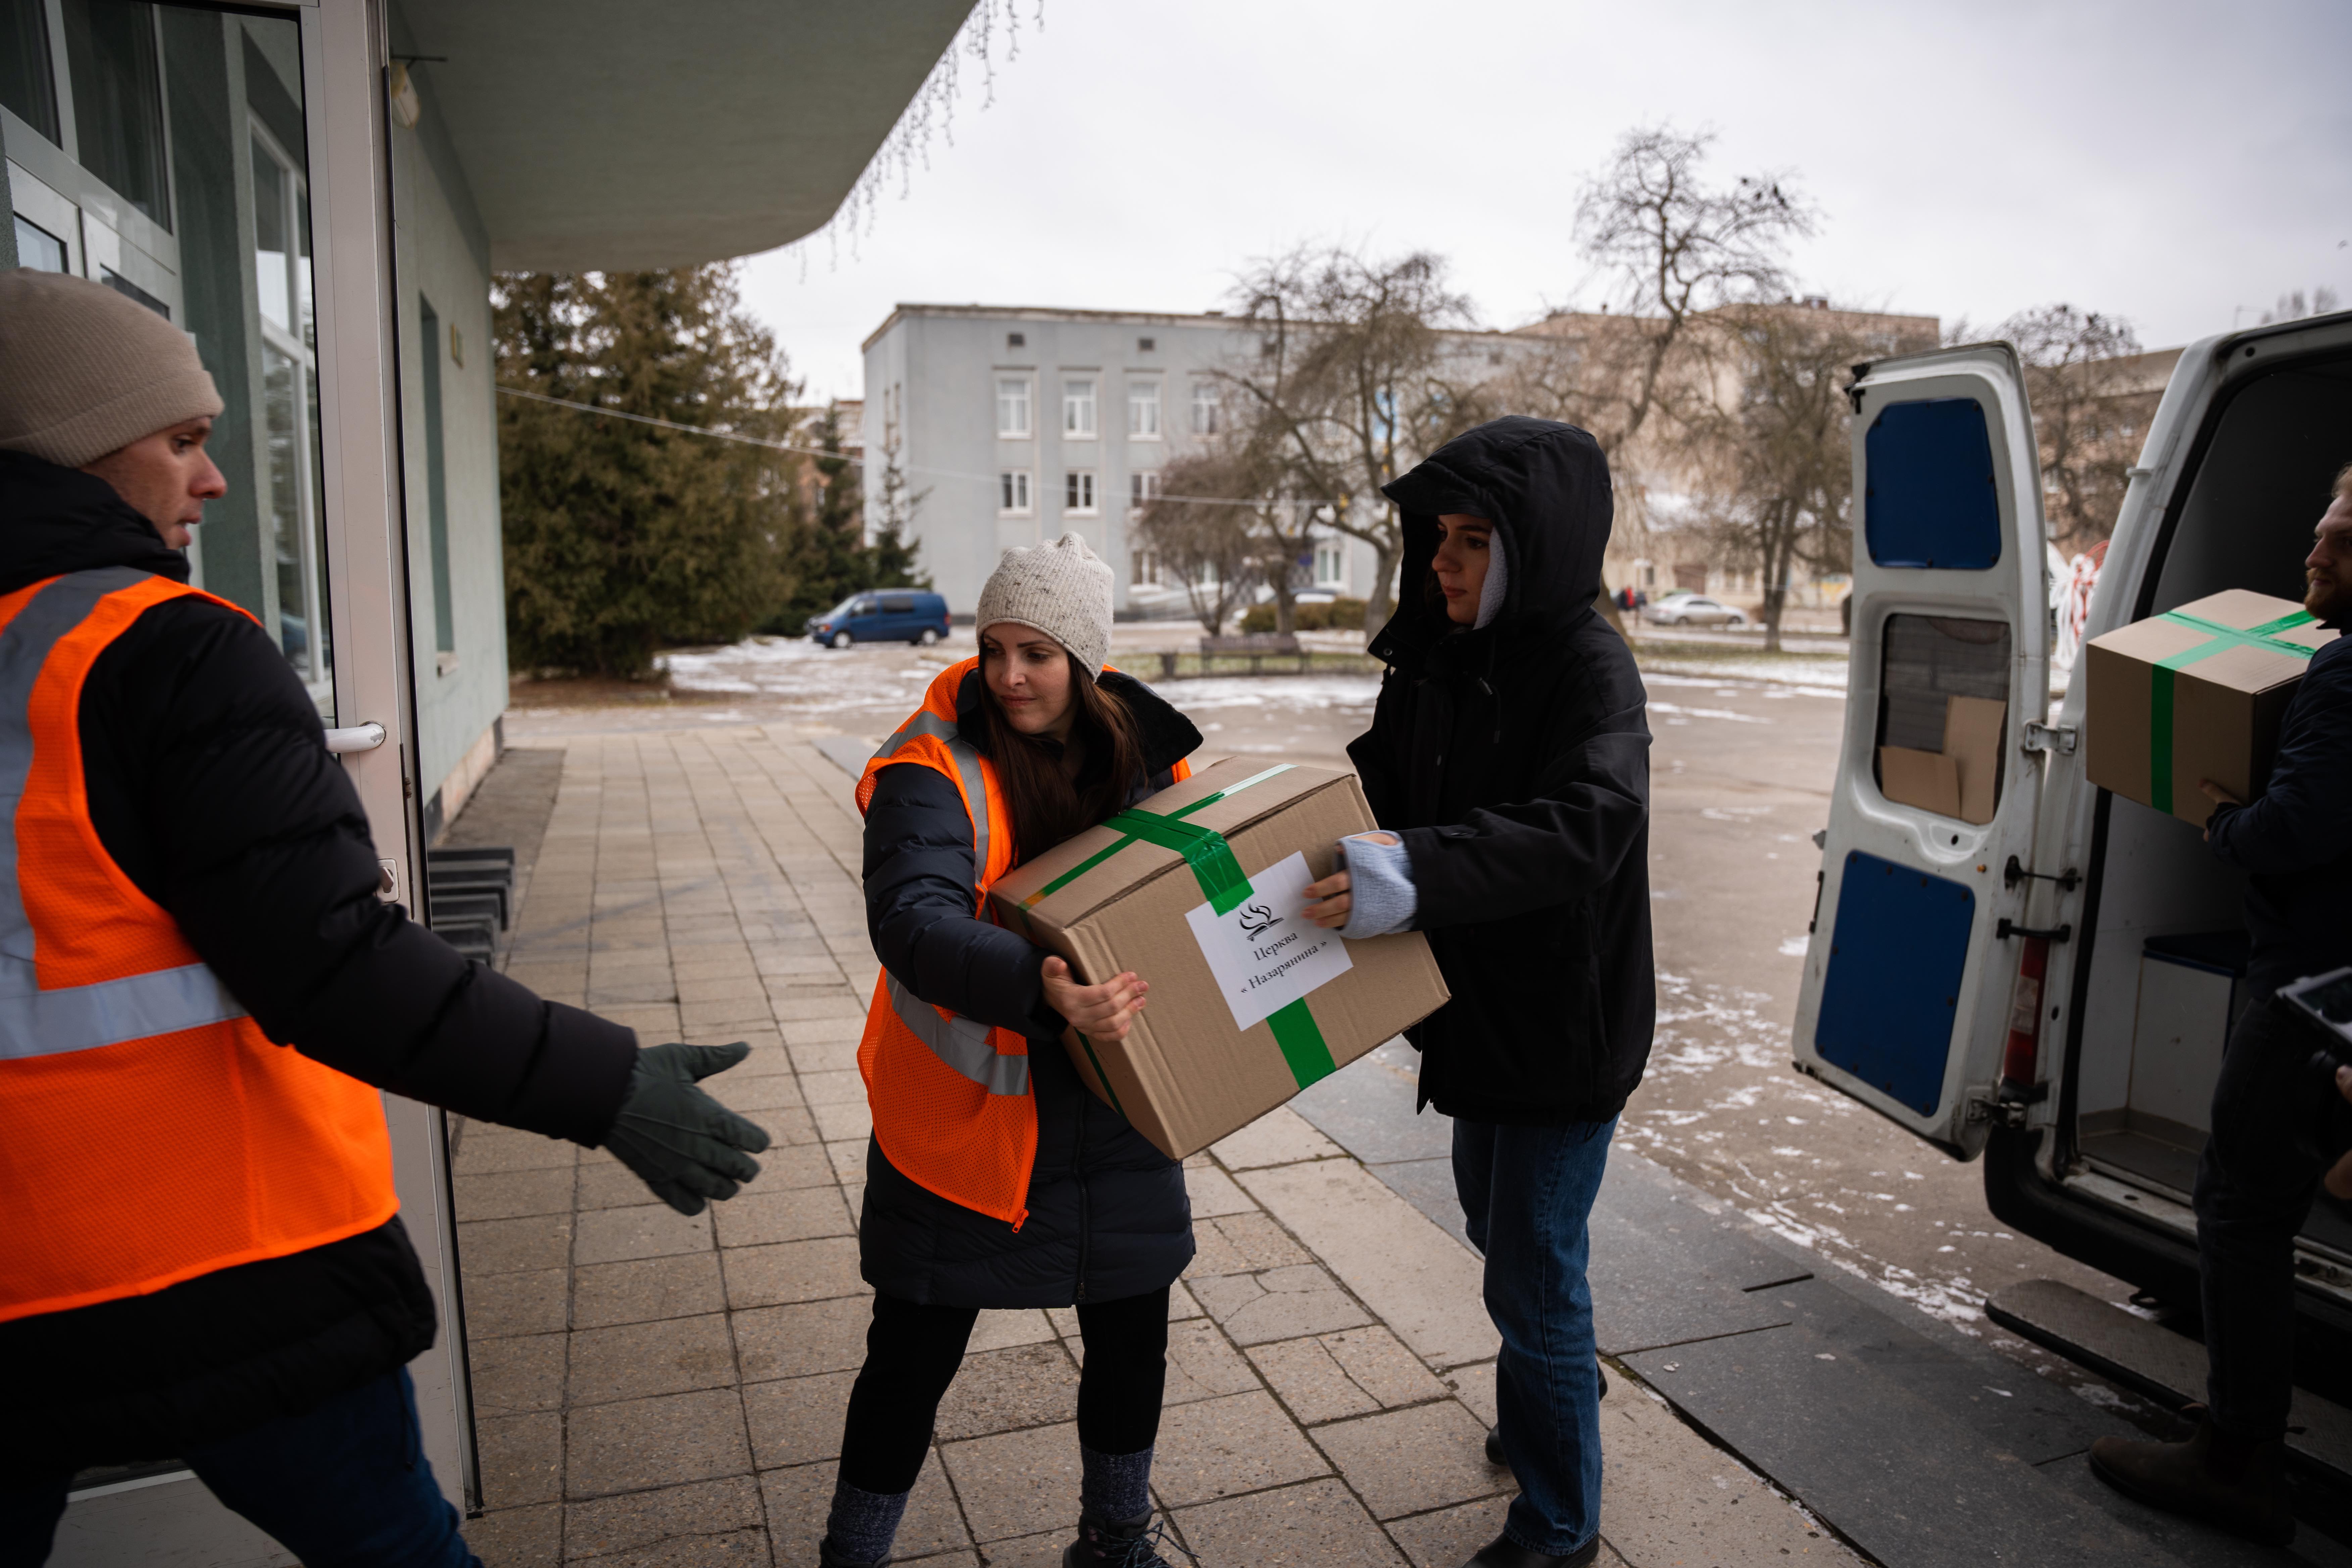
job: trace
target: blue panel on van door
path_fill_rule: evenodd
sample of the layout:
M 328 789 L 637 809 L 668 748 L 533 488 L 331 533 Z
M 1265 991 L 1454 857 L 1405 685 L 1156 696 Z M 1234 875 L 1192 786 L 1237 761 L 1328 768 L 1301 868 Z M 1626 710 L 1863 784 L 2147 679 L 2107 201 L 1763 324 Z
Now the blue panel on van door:
M 1870 560 L 1881 567 L 1983 570 L 1996 565 L 2002 552 L 2002 532 L 1989 436 L 1982 406 L 1972 398 L 1949 397 L 1889 404 L 1880 410 L 1866 435 L 1864 517 Z
M 1974 890 L 1962 884 L 1856 851 L 1846 857 L 1814 1045 L 1820 1056 L 1923 1114 L 1932 1114 L 1940 1098 L 1973 918 Z

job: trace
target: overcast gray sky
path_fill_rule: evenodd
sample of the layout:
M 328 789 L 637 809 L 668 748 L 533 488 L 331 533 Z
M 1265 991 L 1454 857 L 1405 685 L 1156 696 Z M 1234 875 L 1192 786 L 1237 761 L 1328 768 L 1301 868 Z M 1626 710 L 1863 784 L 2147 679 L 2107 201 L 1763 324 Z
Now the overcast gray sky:
M 1790 172 L 1822 211 L 1821 233 L 1791 256 L 1801 282 L 1842 302 L 1993 323 L 2015 310 L 2058 300 L 2126 317 L 2150 348 L 2252 322 L 2284 291 L 2327 286 L 2352 300 L 2352 6 L 2342 0 L 2238 0 L 2232 4 L 1622 4 L 1464 0 L 1444 6 L 1384 0 L 1045 0 L 1043 30 L 1027 25 L 984 110 L 977 70 L 966 69 L 951 130 L 855 242 L 824 237 L 748 263 L 744 289 L 818 397 L 860 395 L 860 342 L 899 300 L 1192 311 L 1213 307 L 1248 260 L 1306 240 L 1364 241 L 1378 251 L 1437 250 L 1489 325 L 1516 326 L 1554 303 L 1598 300 L 1571 235 L 1576 192 L 1626 127 L 1662 121 L 1717 132 L 1712 173 Z

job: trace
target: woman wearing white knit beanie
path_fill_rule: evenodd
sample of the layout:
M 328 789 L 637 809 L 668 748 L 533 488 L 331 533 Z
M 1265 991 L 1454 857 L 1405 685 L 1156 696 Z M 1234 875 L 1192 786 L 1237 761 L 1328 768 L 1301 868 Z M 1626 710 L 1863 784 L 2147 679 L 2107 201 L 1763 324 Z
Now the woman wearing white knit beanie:
M 1132 973 L 1082 985 L 1065 962 L 984 916 L 987 889 L 1013 867 L 1181 777 L 1201 736 L 1189 721 L 1139 681 L 1105 667 L 1113 610 L 1110 569 L 1074 533 L 1036 548 L 1008 551 L 980 595 L 975 617 L 981 655 L 947 668 L 860 779 L 868 927 L 884 970 L 858 1053 L 875 1122 L 859 1235 L 861 1273 L 876 1290 L 867 1358 L 849 1398 L 836 1489 L 819 1559 L 828 1568 L 884 1562 L 980 1310 L 1075 1307 L 1087 1351 L 1075 1406 L 1082 1464 L 1078 1537 L 1062 1561 L 1076 1567 L 1166 1568 L 1151 1543 L 1150 1475 L 1163 1391 L 1170 1288 L 1193 1256 L 1182 1171 L 1087 1087 L 1059 1042 L 1067 1027 L 1098 1040 L 1123 1037 L 1149 987 Z

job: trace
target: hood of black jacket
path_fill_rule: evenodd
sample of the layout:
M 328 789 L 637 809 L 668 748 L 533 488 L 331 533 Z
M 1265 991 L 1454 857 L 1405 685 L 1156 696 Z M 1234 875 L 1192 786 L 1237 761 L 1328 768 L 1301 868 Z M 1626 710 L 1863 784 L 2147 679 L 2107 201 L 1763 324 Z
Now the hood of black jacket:
M 1465 513 L 1489 520 L 1504 541 L 1507 575 L 1504 605 L 1489 628 L 1499 636 L 1524 630 L 1558 631 L 1590 614 L 1601 588 L 1601 564 L 1612 525 L 1613 500 L 1606 459 L 1591 434 L 1563 423 L 1515 415 L 1482 425 L 1444 444 L 1426 460 L 1382 489 L 1402 513 L 1402 600 L 1393 617 L 1372 640 L 1371 652 L 1387 659 L 1425 648 L 1456 629 L 1432 584 L 1431 563 L 1438 541 L 1438 516 Z
M 122 564 L 185 583 L 191 574 L 184 553 L 167 547 L 148 520 L 130 506 L 107 481 L 77 469 L 62 468 L 20 453 L 0 452 L 0 594 L 11 593 L 30 584 L 71 572 Z

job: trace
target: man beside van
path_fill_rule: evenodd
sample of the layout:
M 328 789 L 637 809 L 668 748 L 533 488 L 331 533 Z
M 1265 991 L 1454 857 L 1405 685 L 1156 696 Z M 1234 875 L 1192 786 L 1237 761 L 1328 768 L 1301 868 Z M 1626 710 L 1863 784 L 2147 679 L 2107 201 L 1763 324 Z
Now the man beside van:
M 2216 857 L 2247 873 L 2246 918 L 2251 945 L 2244 1005 L 2228 1041 L 2195 1188 L 2209 1381 L 2207 1405 L 2189 1407 L 2197 1429 L 2186 1443 L 2162 1444 L 2100 1438 L 2089 1454 L 2094 1471 L 2119 1489 L 2152 1505 L 2196 1516 L 2253 1540 L 2284 1545 L 2295 1532 L 2284 1478 L 2284 1443 L 2294 1384 L 2294 1242 L 2339 1144 L 2343 1109 L 2308 1066 L 2315 1037 L 2272 998 L 2283 984 L 2352 963 L 2352 637 L 2340 636 L 2316 650 L 2283 720 L 2275 762 L 2259 798 L 2244 804 L 2208 779 L 2200 785 L 2216 804 L 2205 835 Z M 2352 618 L 2352 464 L 2339 472 L 2306 563 L 2305 610 L 2340 635 Z
M 0 1566 L 43 1563 L 78 1468 L 174 1458 L 306 1563 L 451 1568 L 474 1563 L 422 1450 L 406 1363 L 435 1342 L 435 1300 L 400 1219 L 380 1089 L 480 1119 L 608 1149 L 666 1201 L 690 1214 L 753 1176 L 766 1134 L 707 1097 L 692 1081 L 741 1059 L 743 1047 L 639 1047 L 629 1029 L 542 998 L 456 952 L 377 897 L 378 862 L 365 815 L 302 684 L 263 627 L 241 608 L 188 586 L 190 531 L 227 486 L 204 448 L 224 406 L 189 335 L 114 290 L 62 274 L 0 271 Z

